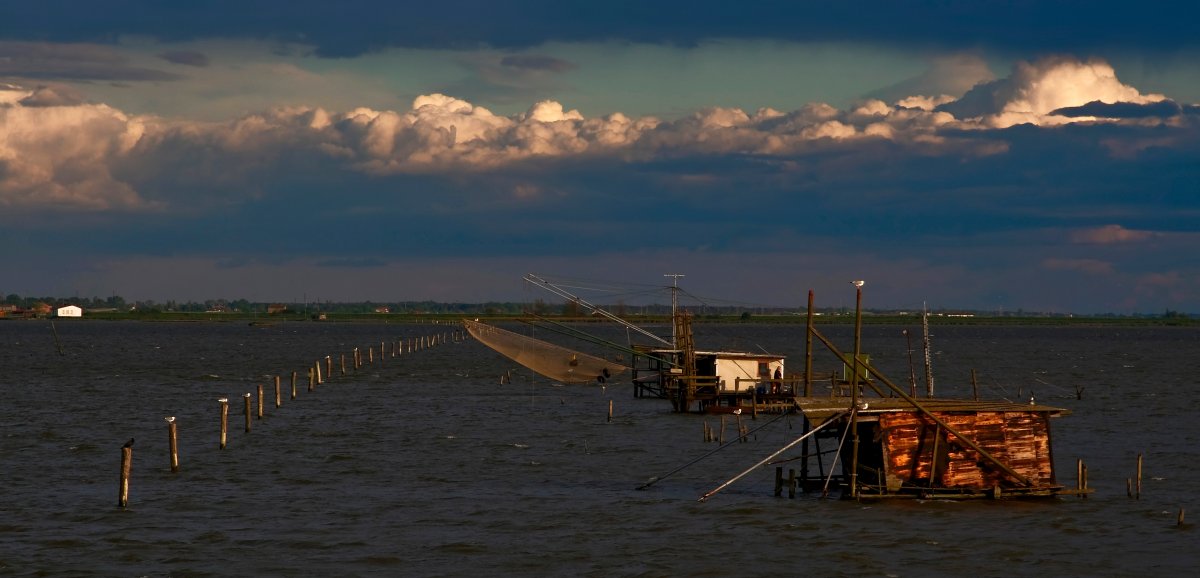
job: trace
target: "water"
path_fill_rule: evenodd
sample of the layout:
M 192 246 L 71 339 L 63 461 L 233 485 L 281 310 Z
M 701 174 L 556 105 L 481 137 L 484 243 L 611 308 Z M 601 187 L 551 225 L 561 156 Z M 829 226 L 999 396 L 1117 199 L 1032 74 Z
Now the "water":
M 55 322 L 65 355 L 58 354 L 48 321 L 0 321 L 0 575 L 103 576 L 461 576 L 474 575 L 699 576 L 829 575 L 836 576 L 1193 575 L 1200 557 L 1194 525 L 1175 526 L 1180 507 L 1198 522 L 1200 397 L 1194 385 L 1200 330 L 1192 328 L 934 327 L 936 393 L 970 396 L 970 369 L 976 369 L 982 395 L 1059 405 L 1074 413 L 1051 424 L 1058 481 L 1073 486 L 1076 458 L 1085 459 L 1094 496 L 1086 500 L 871 503 L 772 496 L 774 468 L 759 469 L 702 504 L 695 500 L 799 435 L 799 421 L 788 417 L 641 492 L 634 488 L 716 448 L 702 439 L 702 416 L 672 414 L 666 400 L 633 400 L 631 385 L 560 387 L 518 370 L 512 383 L 501 386 L 499 376 L 515 366 L 476 342 L 448 343 L 378 363 L 379 342 L 454 331 L 448 325 L 177 323 L 98 322 L 85 320 Z M 701 324 L 696 327 L 700 347 L 763 348 L 788 355 L 791 372 L 803 365 L 803 327 Z M 866 326 L 863 349 L 898 385 L 909 383 L 907 345 L 898 327 Z M 376 363 L 331 379 L 308 393 L 305 371 L 314 360 L 349 352 L 375 347 Z M 135 437 L 129 508 L 117 508 L 120 446 Z M 242 395 L 262 383 L 267 391 L 266 417 L 243 432 Z M 178 417 L 181 472 L 169 472 L 166 415 Z M 1138 452 L 1145 454 L 1145 481 L 1140 501 L 1125 496 Z M 218 450 L 219 396 L 231 400 L 228 448 Z M 850 326 L 820 328 L 846 351 L 852 349 Z M 274 408 L 272 376 L 284 375 L 284 405 Z M 836 364 L 817 347 L 817 367 L 827 375 Z M 300 372 L 299 397 L 289 400 L 291 371 Z

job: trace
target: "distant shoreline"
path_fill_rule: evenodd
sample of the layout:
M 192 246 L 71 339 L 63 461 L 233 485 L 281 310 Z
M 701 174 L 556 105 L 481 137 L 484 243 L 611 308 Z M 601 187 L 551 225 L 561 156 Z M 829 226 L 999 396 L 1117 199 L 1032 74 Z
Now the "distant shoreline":
M 43 317 L 28 318 L 0 317 L 0 321 L 45 320 L 74 322 L 105 321 L 190 322 L 244 323 L 250 326 L 270 326 L 292 323 L 332 323 L 341 322 L 395 324 L 457 324 L 463 319 L 475 319 L 491 322 L 518 322 L 529 317 L 509 314 L 491 315 L 404 313 L 328 313 L 321 319 L 289 313 L 269 315 L 232 312 L 112 312 L 86 313 L 80 318 Z M 936 326 L 975 325 L 1032 326 L 1200 327 L 1200 320 L 1184 317 L 1064 316 L 958 316 L 930 315 L 929 323 Z M 807 321 L 806 315 L 695 315 L 694 322 L 700 324 L 714 323 L 772 325 L 804 325 Z M 897 315 L 863 314 L 863 325 L 911 325 L 922 323 L 919 315 Z M 855 323 L 853 314 L 825 315 L 814 317 L 814 325 L 845 325 Z M 633 324 L 667 324 L 671 319 L 665 315 L 631 315 L 622 317 Z M 588 317 L 544 316 L 551 321 L 575 323 L 609 323 L 606 318 Z

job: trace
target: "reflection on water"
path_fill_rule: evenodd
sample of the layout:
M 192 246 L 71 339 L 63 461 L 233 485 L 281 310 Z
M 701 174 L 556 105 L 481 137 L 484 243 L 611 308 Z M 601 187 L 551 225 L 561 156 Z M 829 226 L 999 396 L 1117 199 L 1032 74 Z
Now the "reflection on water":
M 1052 424 L 1059 481 L 1073 483 L 1076 458 L 1085 459 L 1095 496 L 1033 502 L 943 502 L 866 504 L 804 497 L 793 500 L 773 498 L 773 468 L 758 470 L 704 504 L 695 499 L 799 435 L 798 419 L 788 418 L 640 492 L 634 488 L 715 448 L 702 440 L 702 416 L 671 414 L 668 402 L 632 399 L 632 385 L 558 386 L 533 376 L 475 342 L 452 342 L 378 362 L 380 342 L 454 332 L 454 325 L 283 323 L 262 328 L 233 323 L 56 322 L 65 355 L 58 355 L 48 322 L 0 321 L 0 433 L 0 572 L 10 575 L 373 575 L 556 574 L 668 576 L 685 575 L 1126 575 L 1154 570 L 1167 575 L 1191 573 L 1197 561 L 1192 528 L 1174 526 L 1179 508 L 1196 509 L 1200 396 L 1193 385 L 1200 331 L 1187 328 L 933 327 L 937 394 L 968 396 L 974 368 L 983 397 L 1030 397 L 1074 412 Z M 697 344 L 784 353 L 793 372 L 803 365 L 803 327 L 697 324 Z M 909 382 L 907 343 L 898 327 L 866 326 L 863 350 L 897 383 Z M 377 362 L 308 390 L 305 371 L 314 360 L 349 353 L 374 347 Z M 116 508 L 120 445 L 136 438 L 129 509 Z M 265 417 L 244 433 L 241 397 L 261 384 L 268 390 Z M 165 416 L 178 418 L 181 472 L 170 473 Z M 1142 499 L 1130 500 L 1125 491 L 1139 452 L 1147 456 Z M 231 399 L 228 449 L 218 450 L 220 396 Z M 831 325 L 821 331 L 848 348 L 852 328 Z M 283 405 L 273 407 L 274 375 L 284 375 Z M 290 374 L 297 370 L 301 384 L 296 400 L 290 399 Z M 830 357 L 817 354 L 820 372 L 836 369 Z M 512 368 L 515 380 L 502 385 L 499 376 Z M 607 421 L 609 399 L 615 403 L 615 419 Z

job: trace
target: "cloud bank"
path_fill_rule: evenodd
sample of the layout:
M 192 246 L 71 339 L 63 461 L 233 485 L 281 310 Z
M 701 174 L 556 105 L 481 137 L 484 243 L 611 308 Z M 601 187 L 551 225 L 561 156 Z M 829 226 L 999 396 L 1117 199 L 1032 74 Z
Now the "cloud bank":
M 288 106 L 219 122 L 201 122 L 127 113 L 54 86 L 0 87 L 0 234 L 13 250 L 62 257 L 77 247 L 93 247 L 114 257 L 89 265 L 86 275 L 114 284 L 128 271 L 155 268 L 166 278 L 182 279 L 179 262 L 226 280 L 249 275 L 268 279 L 334 268 L 380 279 L 402 276 L 409 266 L 460 276 L 472 265 L 504 263 L 515 278 L 532 261 L 567 268 L 599 263 L 620 269 L 634 262 L 730 268 L 725 295 L 738 292 L 737 282 L 772 267 L 781 273 L 778 288 L 810 285 L 815 272 L 841 280 L 853 278 L 863 263 L 898 280 L 888 287 L 897 303 L 920 303 L 932 288 L 972 295 L 978 305 L 1013 303 L 1062 310 L 1080 306 L 1073 275 L 1125 289 L 1093 298 L 1091 309 L 1133 308 L 1196 296 L 1200 272 L 1171 258 L 1195 243 L 1200 204 L 1190 188 L 1200 150 L 1200 120 L 1191 106 L 1123 84 L 1103 60 L 1054 57 L 1019 64 L 1003 79 L 983 77 L 960 98 L 939 93 L 864 100 L 842 108 L 818 102 L 787 110 L 710 107 L 669 118 L 612 113 L 591 117 L 554 100 L 537 101 L 518 114 L 501 115 L 472 102 L 437 92 L 418 96 L 405 111 Z M 531 58 L 503 64 L 529 71 L 563 69 L 565 61 Z M 195 68 L 204 60 L 177 53 L 173 60 Z M 920 285 L 899 282 L 906 274 L 926 277 Z M 947 67 L 977 71 L 973 63 L 960 61 Z M 329 281 L 327 294 L 348 290 Z
M 1102 118 L 1115 127 L 1126 119 L 1155 120 L 1191 132 L 1194 122 L 1181 120 L 1182 108 L 1155 107 L 1154 114 L 1132 114 L 1129 107 L 1158 106 L 1166 97 L 1142 93 L 1120 82 L 1109 64 L 1058 57 L 1018 64 L 1009 77 L 977 85 L 960 99 L 938 104 L 938 96 L 912 95 L 891 103 L 871 99 L 844 111 L 818 102 L 790 112 L 711 107 L 671 121 L 650 117 L 630 118 L 620 113 L 589 118 L 554 101 L 537 102 L 522 114 L 501 117 L 480 106 L 443 94 L 420 95 L 406 112 L 360 109 L 340 113 L 317 108 L 282 108 L 221 123 L 197 123 L 128 115 L 103 105 L 82 104 L 77 95 L 64 95 L 49 88 L 0 90 L 0 206 L 92 210 L 167 210 L 186 199 L 165 200 L 167 189 L 217 185 L 229 195 L 254 194 L 254 188 L 237 179 L 293 169 L 286 163 L 305 158 L 324 167 L 379 176 L 402 174 L 449 175 L 500 170 L 535 161 L 580 162 L 599 159 L 641 163 L 716 155 L 745 155 L 767 159 L 792 159 L 833 152 L 842 155 L 880 147 L 901 147 L 915 154 L 957 157 L 1000 154 L 1010 145 L 981 133 L 1022 124 L 1044 127 Z M 168 181 L 177 174 L 177 188 Z

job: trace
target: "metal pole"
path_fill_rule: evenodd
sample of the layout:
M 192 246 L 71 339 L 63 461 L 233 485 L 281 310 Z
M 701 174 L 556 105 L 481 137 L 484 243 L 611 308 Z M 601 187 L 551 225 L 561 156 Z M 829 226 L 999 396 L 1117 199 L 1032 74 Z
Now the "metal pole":
M 808 332 L 806 333 L 805 356 L 804 397 L 811 397 L 812 393 L 812 332 L 814 316 L 814 292 L 810 289 L 808 293 L 808 307 L 807 320 Z
M 852 395 L 852 408 L 858 408 L 859 389 L 858 391 L 861 348 L 862 292 L 863 281 L 855 281 L 856 289 L 856 314 L 853 358 L 852 363 L 851 389 Z M 852 432 L 852 444 L 849 487 L 851 498 L 857 497 L 857 475 L 859 446 L 860 442 L 857 424 L 857 412 L 853 412 L 851 416 L 850 425 Z

